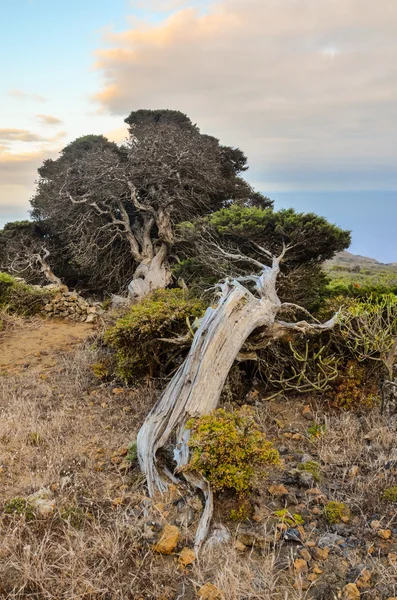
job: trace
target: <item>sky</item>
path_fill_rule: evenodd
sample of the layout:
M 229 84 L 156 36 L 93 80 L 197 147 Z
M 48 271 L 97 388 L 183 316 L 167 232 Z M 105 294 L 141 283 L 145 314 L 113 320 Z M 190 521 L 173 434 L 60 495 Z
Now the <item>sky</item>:
M 45 158 L 56 157 L 61 148 L 80 135 L 99 132 L 120 143 L 127 136 L 123 118 L 138 108 L 170 108 L 184 111 L 205 132 L 216 136 L 225 144 L 241 147 L 249 158 L 248 180 L 258 189 L 275 200 L 276 208 L 293 207 L 300 211 L 313 211 L 354 232 L 351 251 L 389 262 L 397 262 L 397 0 L 163 0 L 0 0 L 0 227 L 7 221 L 26 218 L 38 168 Z

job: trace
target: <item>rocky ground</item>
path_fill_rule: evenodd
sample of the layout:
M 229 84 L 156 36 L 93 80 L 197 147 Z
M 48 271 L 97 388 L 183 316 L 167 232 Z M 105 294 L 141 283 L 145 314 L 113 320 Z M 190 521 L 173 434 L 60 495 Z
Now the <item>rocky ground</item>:
M 97 355 L 91 339 L 82 343 L 82 337 L 93 335 L 91 328 L 75 341 L 72 323 L 68 323 L 70 338 L 51 350 L 52 362 L 26 361 L 16 368 L 4 359 L 7 345 L 24 327 L 1 338 L 3 367 L 0 382 L 0 598 L 139 600 L 222 599 L 226 600 L 375 599 L 386 600 L 397 596 L 397 504 L 384 497 L 384 490 L 397 485 L 396 424 L 374 412 L 336 412 L 316 398 L 264 401 L 257 390 L 241 401 L 252 405 L 258 420 L 281 454 L 282 465 L 256 484 L 251 497 L 243 501 L 226 492 L 217 498 L 213 530 L 198 560 L 191 549 L 195 528 L 202 507 L 201 500 L 173 487 L 165 497 L 148 500 L 132 447 L 128 447 L 158 393 L 150 384 L 133 390 L 98 382 L 91 371 Z M 37 353 L 46 340 L 37 335 Z

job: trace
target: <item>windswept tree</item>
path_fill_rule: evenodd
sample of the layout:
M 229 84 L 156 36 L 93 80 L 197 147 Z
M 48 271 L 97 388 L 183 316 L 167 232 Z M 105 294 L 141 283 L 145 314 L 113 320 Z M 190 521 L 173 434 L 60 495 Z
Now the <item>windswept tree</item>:
M 78 139 L 64 149 L 57 161 L 47 160 L 39 170 L 40 177 L 36 194 L 32 201 L 34 220 L 45 223 L 47 228 L 61 236 L 76 264 L 95 281 L 97 286 L 113 291 L 122 288 L 127 277 L 129 294 L 133 298 L 140 298 L 153 289 L 166 287 L 171 279 L 169 256 L 174 243 L 174 230 L 177 223 L 211 213 L 232 202 L 254 205 L 271 206 L 271 202 L 253 190 L 239 175 L 246 169 L 246 158 L 239 149 L 223 146 L 213 137 L 202 134 L 186 115 L 176 111 L 158 111 L 140 110 L 130 114 L 126 121 L 129 126 L 130 137 L 124 146 L 119 147 L 102 136 L 88 136 Z
M 263 248 L 274 254 L 283 243 L 288 244 L 289 250 L 282 264 L 278 284 L 278 292 L 282 300 L 298 302 L 307 308 L 314 308 L 318 305 L 327 283 L 327 278 L 322 269 L 322 263 L 350 245 L 350 232 L 342 229 L 330 223 L 324 218 L 312 213 L 297 213 L 292 209 L 275 211 L 271 208 L 233 204 L 207 216 L 179 225 L 176 251 L 180 260 L 174 271 L 191 287 L 201 293 L 221 278 L 227 276 L 237 277 L 254 273 L 260 266 L 263 260 Z

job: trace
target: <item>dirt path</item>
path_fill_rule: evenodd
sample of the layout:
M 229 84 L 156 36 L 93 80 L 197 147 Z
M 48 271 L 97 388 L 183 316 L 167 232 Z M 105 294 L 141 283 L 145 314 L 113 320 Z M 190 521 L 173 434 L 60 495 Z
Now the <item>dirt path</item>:
M 24 368 L 35 369 L 44 369 L 54 366 L 56 362 L 56 355 L 60 353 L 71 349 L 77 344 L 86 339 L 93 328 L 91 324 L 83 323 L 76 323 L 60 320 L 42 321 L 38 327 L 31 330 L 21 329 L 14 332 L 0 340 L 0 371 L 15 372 Z

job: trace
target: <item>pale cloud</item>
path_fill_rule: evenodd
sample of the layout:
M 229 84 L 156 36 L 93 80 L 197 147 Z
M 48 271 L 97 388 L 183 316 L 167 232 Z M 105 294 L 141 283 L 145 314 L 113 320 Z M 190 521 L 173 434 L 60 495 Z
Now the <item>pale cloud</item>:
M 8 95 L 14 98 L 22 100 L 31 100 L 42 103 L 46 102 L 47 100 L 45 97 L 39 94 L 26 92 L 20 89 L 15 88 L 8 91 Z
M 205 131 L 219 136 L 223 142 L 239 146 L 247 152 L 256 178 L 265 186 L 330 188 L 338 186 L 338 179 L 350 187 L 379 187 L 385 183 L 397 188 L 397 60 L 397 4 L 395 0 L 281 0 L 225 0 L 211 5 L 205 13 L 200 12 L 203 3 L 194 2 L 196 8 L 183 8 L 157 24 L 138 24 L 118 34 L 108 34 L 106 42 L 112 46 L 97 52 L 97 67 L 103 74 L 104 86 L 95 98 L 103 108 L 121 117 L 138 108 L 174 108 L 187 113 Z
M 9 128 L 0 128 L 0 141 L 2 142 L 6 141 L 11 142 L 16 142 L 20 141 L 25 142 L 35 142 L 42 141 L 43 137 L 40 135 L 25 129 Z
M 58 125 L 62 124 L 62 120 L 52 115 L 40 114 L 35 115 L 40 122 L 41 123 L 45 125 Z

